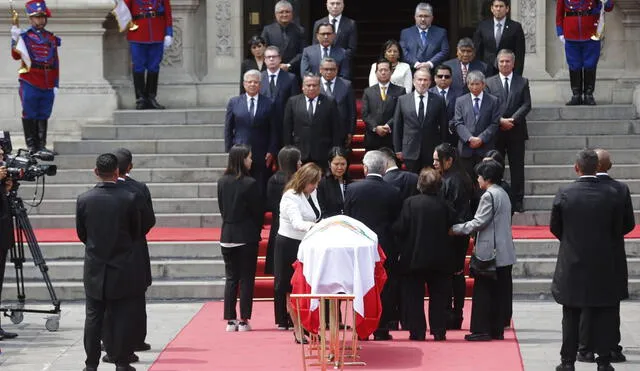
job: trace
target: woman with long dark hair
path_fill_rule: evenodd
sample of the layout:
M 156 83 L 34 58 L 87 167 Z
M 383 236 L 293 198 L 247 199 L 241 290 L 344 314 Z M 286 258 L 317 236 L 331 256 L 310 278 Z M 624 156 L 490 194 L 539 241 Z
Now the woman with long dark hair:
M 389 61 L 392 73 L 391 78 L 391 83 L 405 88 L 406 92 L 409 93 L 413 90 L 413 77 L 410 65 L 402 61 L 402 49 L 398 41 L 390 39 L 383 44 L 379 58 L 383 58 Z M 376 67 L 377 63 L 373 63 L 371 69 L 369 77 L 369 87 L 378 83 L 376 75 Z
M 274 255 L 277 232 L 278 234 L 280 213 L 279 209 L 282 196 L 285 186 L 291 179 L 293 175 L 299 168 L 302 164 L 301 159 L 301 154 L 298 148 L 291 146 L 285 146 L 278 152 L 278 171 L 271 176 L 267 184 L 267 211 L 271 211 L 271 225 L 266 255 L 265 270 L 266 274 L 274 274 Z M 275 322 L 279 329 L 285 330 L 293 325 L 292 324 L 286 313 L 286 307 L 283 313 L 279 313 L 279 309 L 274 300 L 274 306 Z
M 329 167 L 326 175 L 323 177 L 318 186 L 317 194 L 323 218 L 327 218 L 333 216 L 343 214 L 344 202 L 344 196 L 347 186 L 351 181 L 348 172 L 349 163 L 346 151 L 343 148 L 335 146 L 329 151 L 328 158 Z
M 234 145 L 229 152 L 228 164 L 223 176 L 218 181 L 218 204 L 223 221 L 220 242 L 225 268 L 224 317 L 227 322 L 226 331 L 251 331 L 249 322 L 252 313 L 253 295 L 256 271 L 258 246 L 263 222 L 264 209 L 256 180 L 249 176 L 252 160 L 251 148 L 246 145 Z M 240 321 L 237 320 L 236 305 L 237 299 L 238 285 L 240 289 Z
M 436 147 L 433 156 L 433 166 L 442 176 L 442 184 L 441 193 L 443 197 L 455 211 L 455 223 L 461 223 L 471 219 L 471 207 L 470 203 L 473 190 L 472 182 L 465 170 L 460 166 L 456 147 L 448 143 L 442 143 Z M 453 251 L 453 261 L 454 272 L 452 282 L 452 293 L 449 297 L 447 327 L 449 329 L 460 329 L 463 321 L 463 311 L 466 289 L 466 284 L 464 270 L 466 257 L 470 239 L 468 235 L 461 235 L 450 238 L 449 246 Z

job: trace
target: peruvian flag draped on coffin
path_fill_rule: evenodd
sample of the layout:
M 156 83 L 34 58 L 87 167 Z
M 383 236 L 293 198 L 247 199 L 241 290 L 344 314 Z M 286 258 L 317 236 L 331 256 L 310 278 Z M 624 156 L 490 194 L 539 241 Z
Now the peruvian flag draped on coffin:
M 378 244 L 377 235 L 365 225 L 357 220 L 343 215 L 338 215 L 321 221 L 307 233 L 300 244 L 297 259 L 293 266 L 295 271 L 291 282 L 294 294 L 336 294 L 343 293 L 355 296 L 353 306 L 356 313 L 356 332 L 360 338 L 366 338 L 377 328 L 382 309 L 380 293 L 387 278 L 383 265 L 385 256 Z M 301 319 L 304 328 L 316 334 L 319 327 L 319 299 L 299 299 Z M 290 300 L 293 308 L 297 308 L 296 300 Z

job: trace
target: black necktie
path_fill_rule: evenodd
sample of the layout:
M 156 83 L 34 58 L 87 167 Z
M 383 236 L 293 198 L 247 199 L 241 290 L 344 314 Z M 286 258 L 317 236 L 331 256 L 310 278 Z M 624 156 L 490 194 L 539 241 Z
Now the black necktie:
M 424 95 L 419 95 L 420 100 L 419 104 L 418 115 L 419 122 L 422 124 L 424 120 L 425 114 L 424 100 L 423 102 Z
M 505 77 L 504 82 L 505 80 L 504 86 L 505 92 L 505 96 L 508 97 L 509 95 L 509 84 L 508 79 L 509 81 L 508 77 Z
M 446 101 L 446 92 L 443 88 L 440 92 L 440 93 L 444 100 L 445 99 Z
M 332 87 L 331 89 L 332 82 L 330 81 L 326 81 L 326 89 L 327 95 L 332 96 Z
M 250 99 L 250 105 L 249 109 L 252 122 L 255 116 L 255 99 L 256 98 L 252 97 Z
M 275 74 L 271 74 L 270 76 L 270 80 L 269 87 L 271 97 L 275 97 L 276 87 L 275 83 L 275 79 L 276 75 Z
M 328 47 L 324 47 L 323 50 L 323 58 L 325 58 L 329 57 L 329 54 Z
M 332 23 L 334 30 L 335 34 L 336 33 L 338 32 L 337 27 L 337 18 L 333 18 Z
M 310 98 L 308 100 L 308 114 L 310 119 L 314 118 L 313 117 L 313 100 L 314 99 Z
M 281 26 L 282 36 L 284 48 L 286 48 L 286 47 L 288 43 L 289 39 L 288 35 L 286 31 L 286 27 L 285 26 Z

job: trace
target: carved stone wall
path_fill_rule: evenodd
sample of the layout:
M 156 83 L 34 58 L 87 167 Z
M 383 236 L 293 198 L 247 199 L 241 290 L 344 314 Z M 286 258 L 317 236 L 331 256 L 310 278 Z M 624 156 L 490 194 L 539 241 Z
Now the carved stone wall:
M 537 23 L 536 25 L 537 17 L 536 18 L 537 10 L 537 0 L 520 0 L 519 5 L 519 19 L 522 25 L 525 36 L 526 46 L 526 53 L 535 53 L 537 44 L 536 35 Z
M 216 12 L 215 16 L 217 31 L 216 35 L 217 39 L 216 47 L 217 55 L 228 56 L 233 56 L 232 42 L 233 43 L 231 30 L 232 8 L 229 0 L 216 1 Z

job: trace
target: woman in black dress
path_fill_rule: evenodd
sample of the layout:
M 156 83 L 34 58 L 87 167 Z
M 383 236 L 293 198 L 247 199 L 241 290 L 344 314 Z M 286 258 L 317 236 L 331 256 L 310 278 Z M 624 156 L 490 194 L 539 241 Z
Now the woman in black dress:
M 240 84 L 240 94 L 244 94 L 245 92 L 243 85 L 244 73 L 252 69 L 255 69 L 262 72 L 266 70 L 266 64 L 264 58 L 264 53 L 267 46 L 265 39 L 257 35 L 251 37 L 248 43 L 251 51 L 251 56 L 244 60 L 241 65 Z
M 317 192 L 323 218 L 327 218 L 333 216 L 343 214 L 344 200 L 344 196 L 347 186 L 351 181 L 348 174 L 349 163 L 347 157 L 346 151 L 340 147 L 333 147 L 329 152 L 328 158 L 329 166 L 328 172 L 322 179 L 319 184 Z

